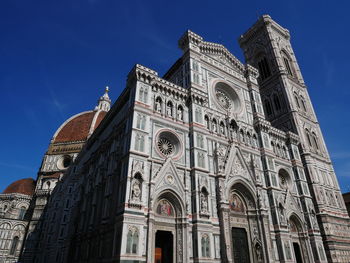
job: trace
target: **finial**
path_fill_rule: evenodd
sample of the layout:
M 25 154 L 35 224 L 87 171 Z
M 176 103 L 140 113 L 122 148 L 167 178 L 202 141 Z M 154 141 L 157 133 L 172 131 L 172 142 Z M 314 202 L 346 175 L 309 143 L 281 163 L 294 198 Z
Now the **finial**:
M 106 86 L 105 91 L 107 94 L 109 92 L 109 88 L 110 87 Z

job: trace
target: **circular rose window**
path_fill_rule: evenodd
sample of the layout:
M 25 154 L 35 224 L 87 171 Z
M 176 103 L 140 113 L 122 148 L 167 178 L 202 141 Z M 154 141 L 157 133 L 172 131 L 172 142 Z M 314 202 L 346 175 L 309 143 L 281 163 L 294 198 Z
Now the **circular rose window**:
M 219 80 L 214 82 L 213 86 L 214 86 L 213 90 L 214 96 L 216 101 L 219 105 L 221 107 L 227 111 L 231 111 L 236 112 L 240 111 L 241 107 L 241 102 L 239 97 L 234 88 L 225 82 Z
M 170 157 L 177 158 L 181 155 L 182 150 L 182 146 L 181 145 L 180 140 L 177 134 L 167 129 L 163 129 L 157 134 L 156 139 L 156 147 L 157 151 L 162 157 L 166 157 L 166 158 Z
M 174 149 L 174 145 L 166 138 L 160 138 L 158 142 L 158 147 L 161 153 L 167 156 L 171 155 L 172 154 Z

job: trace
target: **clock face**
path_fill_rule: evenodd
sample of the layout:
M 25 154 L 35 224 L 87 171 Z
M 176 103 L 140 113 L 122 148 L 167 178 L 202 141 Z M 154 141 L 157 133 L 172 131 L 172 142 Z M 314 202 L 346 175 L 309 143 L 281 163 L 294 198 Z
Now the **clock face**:
M 217 91 L 216 94 L 217 99 L 220 104 L 223 108 L 228 109 L 231 107 L 232 103 L 232 102 L 228 96 L 222 91 Z

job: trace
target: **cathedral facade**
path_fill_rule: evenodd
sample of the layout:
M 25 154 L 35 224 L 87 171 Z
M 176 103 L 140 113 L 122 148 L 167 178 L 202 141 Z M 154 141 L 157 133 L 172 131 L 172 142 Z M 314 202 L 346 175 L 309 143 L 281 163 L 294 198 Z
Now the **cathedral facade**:
M 79 137 L 85 121 L 71 123 L 71 119 L 64 123 L 55 135 L 42 164 L 32 202 L 31 214 L 20 253 L 21 262 L 184 262 L 350 262 L 350 221 L 317 119 L 291 45 L 289 32 L 265 14 L 239 39 L 247 64 L 242 63 L 222 45 L 206 41 L 200 36 L 188 30 L 178 41 L 183 54 L 162 78 L 156 71 L 137 64 L 128 75 L 126 87 L 110 109 L 107 93 L 102 97 L 89 122 L 88 133 Z

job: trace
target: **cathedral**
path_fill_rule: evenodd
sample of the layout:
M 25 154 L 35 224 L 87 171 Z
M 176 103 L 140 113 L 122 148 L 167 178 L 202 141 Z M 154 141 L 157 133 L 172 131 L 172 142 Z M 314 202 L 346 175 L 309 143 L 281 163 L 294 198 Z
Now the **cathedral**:
M 177 43 L 184 53 L 161 78 L 155 70 L 136 64 L 128 75 L 125 88 L 113 106 L 106 90 L 95 109 L 77 114 L 63 123 L 53 136 L 36 179 L 23 179 L 10 184 L 0 196 L 0 262 L 33 262 L 37 263 L 56 262 L 187 263 L 205 262 L 216 263 L 295 262 L 299 263 L 328 262 L 350 262 L 350 221 L 325 142 L 291 44 L 289 31 L 272 20 L 270 16 L 264 15 L 247 31 L 238 40 L 245 57 L 245 63 L 240 62 L 224 45 L 206 41 L 194 32 L 186 31 Z

